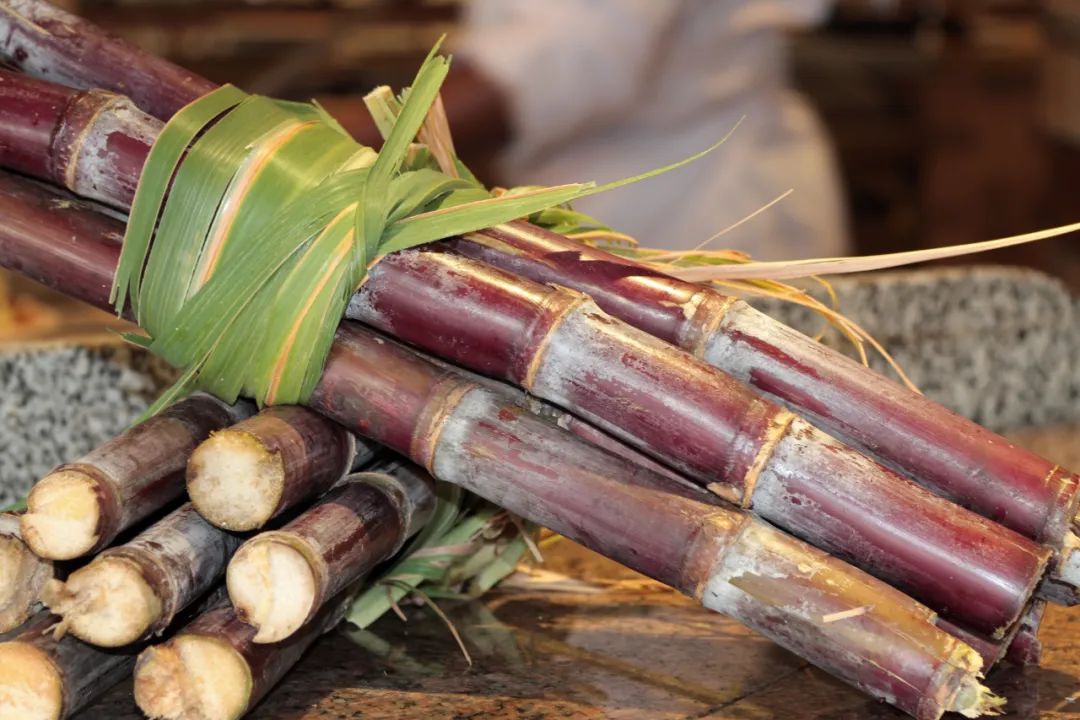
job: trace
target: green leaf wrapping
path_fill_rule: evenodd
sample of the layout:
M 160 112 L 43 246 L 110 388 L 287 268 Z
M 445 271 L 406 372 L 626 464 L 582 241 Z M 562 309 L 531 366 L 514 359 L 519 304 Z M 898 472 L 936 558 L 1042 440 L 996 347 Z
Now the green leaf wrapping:
M 262 405 L 303 403 L 315 388 L 349 298 L 364 279 L 370 264 L 386 253 L 527 217 L 559 230 L 606 228 L 594 219 L 570 209 L 568 202 L 603 189 L 592 183 L 519 188 L 495 198 L 452 153 L 452 143 L 441 137 L 442 161 L 457 177 L 442 173 L 430 149 L 414 142 L 426 121 L 450 66 L 435 47 L 421 66 L 411 87 L 397 97 L 386 87 L 369 95 L 368 105 L 386 139 L 380 153 L 358 144 L 318 105 L 271 100 L 225 86 L 182 109 L 164 128 L 148 157 L 133 204 L 110 299 L 120 313 L 128 305 L 146 335 L 126 335 L 183 370 L 181 378 L 146 413 L 152 414 L 192 390 L 203 389 L 229 402 L 248 395 Z M 423 583 L 442 596 L 459 594 L 457 587 L 483 592 L 512 570 L 529 543 L 505 530 L 505 511 L 471 497 L 456 487 L 438 483 L 440 502 L 431 521 L 351 608 L 349 620 L 363 628 Z M 688 160 L 603 187 L 615 187 L 680 166 Z
M 429 156 L 411 151 L 413 141 L 437 95 L 450 63 L 433 50 L 395 112 L 383 150 L 377 154 L 353 141 L 319 107 L 252 96 L 227 86 L 191 104 L 168 123 L 152 150 L 135 199 L 112 296 L 118 310 L 129 304 L 148 337 L 137 340 L 184 371 L 180 381 L 148 411 L 152 414 L 191 389 L 203 389 L 231 402 L 243 394 L 263 404 L 303 403 L 315 387 L 348 299 L 365 277 L 369 263 L 382 254 L 522 217 L 581 195 L 594 185 L 572 185 L 495 199 L 468 174 L 465 179 L 451 178 L 429 167 Z

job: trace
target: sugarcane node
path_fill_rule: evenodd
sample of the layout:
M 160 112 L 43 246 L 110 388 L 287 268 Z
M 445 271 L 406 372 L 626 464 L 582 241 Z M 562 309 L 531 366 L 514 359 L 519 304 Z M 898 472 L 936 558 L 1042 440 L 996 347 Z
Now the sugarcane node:
M 443 429 L 450 414 L 466 395 L 478 387 L 476 384 L 451 374 L 439 381 L 433 400 L 425 405 L 413 431 L 409 447 L 409 457 L 430 472 L 433 472 L 435 454 L 439 446 Z
M 76 559 L 96 550 L 104 534 L 114 532 L 115 521 L 119 513 L 111 486 L 95 468 L 73 464 L 59 468 L 47 475 L 33 487 L 27 498 L 27 511 L 21 516 L 21 529 L 24 540 L 34 553 L 43 558 L 59 561 Z
M 189 460 L 186 472 L 187 491 L 194 506 L 206 520 L 221 528 L 236 532 L 250 531 L 264 526 L 277 511 L 284 493 L 285 481 L 285 466 L 280 452 L 272 452 L 254 435 L 237 428 L 229 428 L 214 433 L 196 449 Z
M 685 349 L 698 359 L 702 359 L 709 340 L 715 333 L 723 321 L 728 311 L 734 307 L 739 300 L 732 296 L 722 296 L 707 287 L 692 295 L 690 301 L 682 306 L 686 322 L 679 328 L 677 345 Z
M 792 427 L 797 418 L 793 413 L 782 411 L 772 417 L 767 428 L 763 431 L 757 453 L 747 469 L 742 481 L 738 485 L 742 491 L 742 495 L 738 498 L 737 503 L 740 507 L 751 508 L 753 495 L 762 470 L 767 467 L 778 445 Z M 716 486 L 720 483 L 713 483 L 708 486 L 716 493 Z
M 543 365 L 546 353 L 550 346 L 553 338 L 561 324 L 565 322 L 577 311 L 596 307 L 587 295 L 559 286 L 553 286 L 554 292 L 546 295 L 537 309 L 538 320 L 530 329 L 529 352 L 522 354 L 522 359 L 529 358 L 523 370 L 515 369 L 515 379 L 519 385 L 527 391 L 532 391 L 539 371 Z

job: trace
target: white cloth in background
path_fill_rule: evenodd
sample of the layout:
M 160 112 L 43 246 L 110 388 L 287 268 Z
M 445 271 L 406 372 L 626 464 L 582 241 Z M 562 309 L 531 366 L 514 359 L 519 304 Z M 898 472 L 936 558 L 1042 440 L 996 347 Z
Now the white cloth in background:
M 515 137 L 500 166 L 508 183 L 552 185 L 587 180 L 606 181 L 639 173 L 680 159 L 714 144 L 745 115 L 743 123 L 725 145 L 706 158 L 672 173 L 575 203 L 577 207 L 657 248 L 690 249 L 794 187 L 794 194 L 761 215 L 714 242 L 711 247 L 743 249 L 764 260 L 841 254 L 848 246 L 842 194 L 830 147 L 813 111 L 787 84 L 785 31 L 814 24 L 826 13 L 827 0 L 470 0 L 454 51 L 492 79 L 509 97 Z

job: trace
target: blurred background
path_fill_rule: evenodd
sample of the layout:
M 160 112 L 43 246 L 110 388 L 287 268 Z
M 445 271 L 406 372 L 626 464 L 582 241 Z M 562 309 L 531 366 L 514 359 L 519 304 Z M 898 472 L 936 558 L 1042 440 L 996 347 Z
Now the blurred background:
M 376 84 L 405 85 L 436 39 L 447 32 L 456 64 L 446 88 L 448 110 L 461 155 L 486 183 L 502 185 L 612 179 L 680 158 L 719 139 L 741 116 L 747 117 L 728 143 L 701 165 L 582 207 L 616 227 L 639 236 L 644 245 L 693 248 L 790 188 L 792 195 L 708 246 L 735 247 L 762 259 L 893 252 L 983 240 L 1080 220 L 1080 1 L 746 0 L 547 0 L 260 0 L 68 0 L 60 5 L 216 81 L 230 81 L 249 91 L 295 99 L 318 98 L 360 138 L 375 142 L 359 98 Z M 1080 290 L 1080 241 L 1071 236 L 957 261 L 1022 265 L 1044 270 Z M 0 301 L 0 327 L 24 309 Z

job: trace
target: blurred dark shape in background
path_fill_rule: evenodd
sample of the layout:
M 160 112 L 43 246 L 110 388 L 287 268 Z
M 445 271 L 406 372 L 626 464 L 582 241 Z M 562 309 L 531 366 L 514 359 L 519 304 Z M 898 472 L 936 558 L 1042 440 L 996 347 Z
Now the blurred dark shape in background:
M 843 175 L 856 254 L 879 253 L 982 240 L 1080 220 L 1080 0 L 989 0 L 961 2 L 902 0 L 841 0 L 826 26 L 791 38 L 792 80 L 813 102 L 831 134 Z M 229 80 L 250 91 L 300 99 L 317 97 L 349 125 L 362 117 L 361 94 L 377 84 L 403 85 L 439 35 L 455 30 L 466 0 L 268 0 L 246 3 L 235 0 L 69 0 L 63 5 L 154 51 L 219 81 Z M 1066 279 L 1073 288 L 1080 288 L 1080 240 L 1071 236 L 980 256 L 975 261 L 1029 265 Z M 497 183 L 493 159 L 504 137 L 489 130 L 486 142 L 465 143 L 461 153 L 486 181 Z

